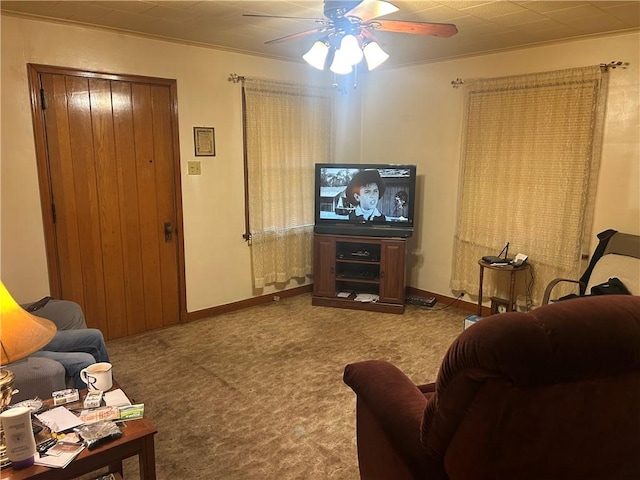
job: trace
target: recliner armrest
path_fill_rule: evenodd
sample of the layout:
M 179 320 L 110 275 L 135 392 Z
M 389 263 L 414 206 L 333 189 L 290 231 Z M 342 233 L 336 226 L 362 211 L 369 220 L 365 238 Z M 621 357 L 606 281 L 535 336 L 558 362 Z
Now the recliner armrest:
M 424 472 L 428 467 L 428 461 L 420 439 L 421 424 L 427 402 L 432 393 L 423 393 L 400 369 L 385 361 L 373 360 L 346 365 L 343 378 L 345 383 L 351 387 L 358 397 L 358 403 L 363 402 L 371 416 L 388 439 L 396 453 L 410 471 L 417 472 Z

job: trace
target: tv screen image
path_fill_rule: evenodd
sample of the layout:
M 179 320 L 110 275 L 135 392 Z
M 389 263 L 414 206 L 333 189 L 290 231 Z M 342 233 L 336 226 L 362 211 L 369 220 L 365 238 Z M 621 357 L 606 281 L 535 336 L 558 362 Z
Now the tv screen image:
M 413 231 L 416 178 L 416 165 L 372 164 L 316 164 L 315 175 L 316 192 L 315 213 L 315 233 L 401 237 L 410 237 Z

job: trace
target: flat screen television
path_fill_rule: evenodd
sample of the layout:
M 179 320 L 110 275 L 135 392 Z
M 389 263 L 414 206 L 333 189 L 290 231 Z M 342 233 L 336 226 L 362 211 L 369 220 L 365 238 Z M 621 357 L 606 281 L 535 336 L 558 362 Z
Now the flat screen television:
M 314 231 L 318 233 L 363 236 L 390 237 L 408 238 L 413 234 L 414 220 L 416 185 L 416 165 L 376 164 L 346 164 L 324 163 L 315 165 L 315 224 Z

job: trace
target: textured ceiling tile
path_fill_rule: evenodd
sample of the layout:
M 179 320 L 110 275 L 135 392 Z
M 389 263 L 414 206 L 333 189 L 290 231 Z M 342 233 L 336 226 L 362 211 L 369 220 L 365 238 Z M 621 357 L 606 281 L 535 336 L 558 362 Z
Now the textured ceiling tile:
M 579 3 L 588 3 L 586 2 L 564 1 L 544 1 L 535 0 L 531 1 L 525 2 L 520 2 L 521 5 L 531 10 L 536 11 L 542 13 L 552 12 L 557 10 L 561 10 L 574 7 Z
M 6 12 L 65 20 L 152 35 L 169 39 L 200 43 L 235 51 L 241 51 L 268 58 L 279 58 L 299 62 L 300 56 L 320 34 L 315 33 L 280 43 L 265 45 L 266 41 L 318 28 L 312 19 L 323 17 L 323 0 L 223 1 L 196 0 L 174 1 L 153 0 L 135 1 L 101 1 L 1 1 L 0 10 Z M 401 9 L 385 19 L 456 24 L 460 32 L 449 39 L 402 33 L 374 32 L 392 57 L 383 68 L 431 62 L 439 59 L 478 54 L 499 49 L 519 48 L 525 45 L 612 32 L 637 31 L 640 23 L 640 1 L 564 1 L 534 0 L 424 1 L 390 0 Z M 242 16 L 244 13 L 306 18 L 280 19 Z
M 554 28 L 551 29 L 539 30 L 530 33 L 531 39 L 533 43 L 540 43 L 557 41 L 564 40 L 572 36 L 577 37 L 581 35 L 581 32 L 566 26 Z
M 506 2 L 496 1 L 465 9 L 465 13 L 484 19 L 492 19 L 507 14 L 524 13 L 531 12 L 523 7 L 511 2 Z
M 596 33 L 600 33 L 604 31 L 609 31 L 619 29 L 621 30 L 625 28 L 626 24 L 619 19 L 605 16 L 599 16 L 597 17 L 592 17 L 587 19 L 575 20 L 569 20 L 564 23 L 569 26 L 574 28 L 578 31 L 585 34 Z
M 135 13 L 120 11 L 111 11 L 100 19 L 100 24 L 104 26 L 111 27 L 134 32 L 148 33 L 152 33 L 151 26 L 158 20 Z M 159 30 L 162 27 L 158 27 Z
M 66 18 L 58 14 L 60 11 L 57 7 L 59 2 L 45 1 L 33 1 L 29 2 L 19 1 L 6 1 L 2 0 L 0 4 L 3 10 L 8 9 L 14 11 L 42 16 L 46 16 Z
M 99 23 L 102 18 L 112 10 L 106 8 L 85 3 L 77 4 L 74 2 L 59 2 L 56 7 L 58 14 L 69 20 L 80 22 L 93 23 Z
M 526 24 L 522 24 L 517 26 L 517 32 L 521 32 L 524 34 L 534 34 L 537 32 L 542 32 L 550 30 L 562 31 L 563 28 L 569 30 L 566 25 L 551 19 L 543 19 L 543 20 Z M 578 33 L 577 30 L 569 33 L 570 37 Z
M 144 12 L 144 15 L 150 17 L 168 20 L 178 23 L 190 20 L 196 17 L 195 13 L 187 10 L 171 8 L 167 7 L 163 5 L 157 5 L 152 8 Z
M 548 13 L 547 16 L 560 21 L 571 20 L 577 20 L 587 18 L 602 16 L 604 12 L 601 9 L 591 5 L 582 5 L 578 6 L 574 6 L 566 9 L 553 11 Z
M 624 21 L 628 25 L 632 27 L 640 27 L 640 1 L 637 2 L 627 3 L 623 5 L 613 6 L 604 6 L 603 10 L 612 15 Z
M 436 6 L 427 10 L 422 10 L 412 15 L 402 10 L 391 15 L 384 17 L 385 19 L 408 20 L 427 21 L 445 23 L 451 23 L 452 20 L 458 18 L 469 15 L 460 11 L 441 4 L 440 6 Z
M 148 10 L 154 7 L 158 2 L 142 1 L 118 1 L 108 0 L 106 1 L 93 1 L 92 4 L 98 6 L 115 10 L 133 13 L 143 13 Z
M 526 11 L 510 14 L 505 15 L 492 19 L 492 22 L 510 26 L 515 26 L 532 23 L 545 21 L 549 19 L 544 15 L 540 14 L 536 12 Z

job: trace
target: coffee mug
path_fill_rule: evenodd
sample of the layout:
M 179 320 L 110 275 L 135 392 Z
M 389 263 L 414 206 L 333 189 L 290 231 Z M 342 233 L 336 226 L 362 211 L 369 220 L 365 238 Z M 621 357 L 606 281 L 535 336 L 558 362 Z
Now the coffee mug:
M 81 380 L 87 384 L 88 390 L 108 391 L 112 386 L 112 364 L 105 362 L 99 362 L 91 365 L 81 370 L 80 375 Z

